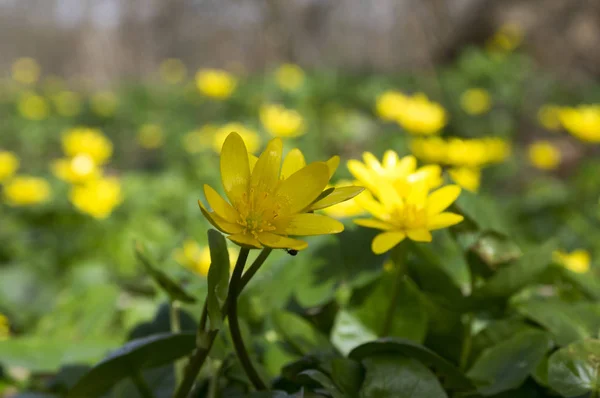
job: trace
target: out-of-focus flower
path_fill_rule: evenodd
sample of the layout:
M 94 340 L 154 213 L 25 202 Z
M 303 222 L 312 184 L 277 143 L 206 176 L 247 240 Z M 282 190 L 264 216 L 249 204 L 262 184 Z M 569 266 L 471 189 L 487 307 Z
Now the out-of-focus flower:
M 214 137 L 218 129 L 215 125 L 205 125 L 200 128 L 187 133 L 182 137 L 182 144 L 185 150 L 189 153 L 194 154 L 199 153 L 212 148 L 215 140 Z
M 559 166 L 562 156 L 560 150 L 555 145 L 548 141 L 537 141 L 530 145 L 528 149 L 528 155 L 530 163 L 535 167 L 542 170 L 554 170 Z
M 237 79 L 231 74 L 223 70 L 213 69 L 200 69 L 196 75 L 196 85 L 200 92 L 206 96 L 219 100 L 223 100 L 229 98 L 237 86 Z
M 481 178 L 481 170 L 477 168 L 461 167 L 457 168 L 448 169 L 448 173 L 451 179 L 460 186 L 465 189 L 472 192 L 478 192 L 480 186 Z
M 426 162 L 439 164 L 445 162 L 447 158 L 447 144 L 441 137 L 433 137 L 425 139 L 421 138 L 411 140 L 410 147 L 411 152 L 419 159 Z
M 425 94 L 418 93 L 413 96 L 411 96 L 402 109 L 396 120 L 402 127 L 410 133 L 422 135 L 430 135 L 438 133 L 447 124 L 447 114 L 444 108 L 439 104 L 429 100 Z
M 101 171 L 89 154 L 81 153 L 72 158 L 59 159 L 53 162 L 52 167 L 53 174 L 62 180 L 71 183 L 81 183 L 91 179 L 95 179 L 101 176 Z
M 50 95 L 54 94 L 64 89 L 65 84 L 64 80 L 60 77 L 55 75 L 51 75 L 45 77 L 43 81 L 43 90 L 45 94 Z
M 408 98 L 400 92 L 394 90 L 390 90 L 383 93 L 377 97 L 376 104 L 376 112 L 379 117 L 384 120 L 393 121 L 399 120 L 405 107 L 408 102 Z
M 114 177 L 103 178 L 90 180 L 83 184 L 74 186 L 71 191 L 69 196 L 70 200 L 77 209 L 83 213 L 87 214 L 97 219 L 106 219 L 122 201 L 121 185 L 118 179 Z
M 137 137 L 138 142 L 142 148 L 149 149 L 155 149 L 161 147 L 164 143 L 164 134 L 162 129 L 160 125 L 154 124 L 145 124 L 140 127 L 138 132 Z
M 561 108 L 556 105 L 548 104 L 543 106 L 538 110 L 537 115 L 538 121 L 542 126 L 548 130 L 553 131 L 559 130 L 561 126 L 560 117 L 560 112 Z
M 50 110 L 48 103 L 45 98 L 32 92 L 24 92 L 20 97 L 18 103 L 18 108 L 20 115 L 24 118 L 29 120 L 38 121 L 45 120 L 49 116 Z
M 4 151 L 0 150 L 0 183 L 13 176 L 18 168 L 20 163 L 18 157 L 13 153 L 8 151 Z
M 277 104 L 267 104 L 260 107 L 260 120 L 267 131 L 273 136 L 285 138 L 288 137 L 295 137 L 304 134 L 304 120 L 300 114 L 296 110 L 288 109 L 281 105 Z
M 179 59 L 173 58 L 164 60 L 159 67 L 159 72 L 161 79 L 165 82 L 169 84 L 177 84 L 182 82 L 185 78 L 187 74 L 187 69 L 184 63 Z
M 559 112 L 559 117 L 562 124 L 568 132 L 580 140 L 593 143 L 600 143 L 600 105 L 597 104 L 593 105 L 584 105 L 574 108 L 562 108 Z
M 175 260 L 192 271 L 202 276 L 207 277 L 211 263 L 210 251 L 209 247 L 201 247 L 196 241 L 191 239 L 186 239 L 181 248 L 176 249 L 174 254 Z M 230 268 L 233 269 L 235 265 L 235 262 L 239 252 L 236 248 L 228 248 L 230 263 Z
M 294 91 L 298 89 L 303 83 L 305 78 L 305 74 L 301 67 L 297 65 L 293 64 L 282 64 L 277 70 L 275 74 L 276 79 L 278 86 L 282 89 L 286 91 Z
M 113 148 L 111 141 L 98 129 L 83 127 L 78 127 L 67 130 L 63 135 L 62 140 L 63 151 L 66 155 L 73 158 L 81 154 L 89 155 L 94 162 L 99 165 L 103 164 L 111 157 Z
M 257 152 L 261 145 L 261 139 L 259 134 L 253 130 L 240 123 L 232 122 L 218 128 L 213 137 L 212 148 L 218 153 L 220 153 L 224 143 L 230 133 L 235 132 L 242 138 L 249 153 L 253 153 Z
M 486 45 L 488 51 L 495 53 L 508 53 L 513 51 L 522 43 L 524 34 L 522 27 L 515 23 L 508 23 L 501 26 L 499 30 L 489 39 Z
M 52 100 L 57 113 L 61 116 L 66 117 L 72 117 L 76 116 L 81 112 L 82 108 L 82 100 L 79 94 L 75 92 L 71 91 L 62 91 L 52 96 Z
M 416 157 L 425 162 L 445 164 L 457 167 L 465 167 L 477 168 L 496 163 L 501 163 L 510 155 L 511 149 L 509 144 L 503 139 L 490 137 L 478 139 L 472 139 L 450 138 L 446 141 L 438 137 L 413 139 L 410 145 L 411 151 Z
M 10 324 L 7 317 L 1 313 L 0 314 L 0 341 L 4 341 L 8 339 L 10 336 Z
M 553 254 L 554 261 L 562 265 L 566 268 L 576 273 L 585 273 L 589 271 L 591 263 L 591 259 L 590 255 L 588 251 L 581 249 L 579 249 L 569 253 L 557 250 Z
M 26 57 L 24 58 L 20 58 L 15 61 L 12 66 L 12 79 L 20 83 L 29 85 L 34 84 L 38 81 L 41 73 L 41 68 L 37 61 L 32 58 Z
M 90 105 L 93 112 L 97 115 L 103 117 L 110 117 L 114 115 L 116 110 L 118 106 L 118 98 L 113 92 L 109 91 L 101 91 L 93 94 L 90 100 Z
M 461 106 L 465 112 L 471 115 L 478 115 L 486 113 L 491 109 L 492 104 L 492 100 L 490 95 L 488 91 L 484 89 L 480 88 L 472 88 L 467 90 L 461 95 L 460 100 Z
M 349 218 L 365 214 L 365 210 L 356 202 L 356 197 L 326 208 L 322 211 L 329 216 L 338 219 Z M 357 187 L 355 186 L 360 186 L 360 182 L 352 182 L 348 180 L 340 180 L 335 184 L 334 188 L 342 188 L 350 186 Z M 358 195 L 359 197 L 362 193 Z
M 30 206 L 42 203 L 48 200 L 51 195 L 51 188 L 48 182 L 43 178 L 28 176 L 16 176 L 4 184 L 4 196 L 7 203 L 12 206 Z

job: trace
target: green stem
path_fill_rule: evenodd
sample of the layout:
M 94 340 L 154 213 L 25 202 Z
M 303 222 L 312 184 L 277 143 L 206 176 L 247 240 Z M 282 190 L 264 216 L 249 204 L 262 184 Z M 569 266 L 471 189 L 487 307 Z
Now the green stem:
M 401 244 L 392 251 L 392 257 L 394 264 L 394 278 L 392 294 L 385 316 L 380 335 L 382 337 L 387 337 L 391 331 L 394 317 L 397 307 L 404 275 L 404 271 L 403 262 L 405 261 L 406 251 L 403 244 Z
M 258 391 L 265 391 L 267 388 L 254 367 L 246 349 L 241 333 L 237 310 L 237 301 L 239 293 L 241 289 L 243 271 L 250 249 L 242 248 L 235 266 L 229 287 L 228 301 L 228 305 L 226 309 L 229 320 L 229 327 L 232 341 L 239 360 L 246 374 L 251 382 Z
M 171 332 L 174 333 L 180 333 L 181 331 L 180 315 L 179 311 L 180 307 L 178 302 L 175 300 L 171 300 L 169 309 Z M 179 385 L 183 377 L 183 370 L 184 363 L 180 360 L 174 362 L 175 377 L 176 385 Z
M 473 314 L 469 312 L 466 316 L 466 320 L 465 331 L 464 339 L 461 351 L 459 366 L 462 371 L 466 371 L 468 365 L 468 361 L 471 354 L 472 346 L 472 332 Z
M 203 347 L 197 347 L 189 361 L 185 369 L 183 379 L 181 383 L 172 398 L 187 398 L 203 365 L 207 358 L 219 330 L 217 330 L 207 332 L 206 340 L 207 344 Z
M 137 389 L 140 395 L 144 398 L 154 398 L 154 395 L 152 391 L 144 379 L 140 371 L 138 370 L 131 375 L 131 378 Z

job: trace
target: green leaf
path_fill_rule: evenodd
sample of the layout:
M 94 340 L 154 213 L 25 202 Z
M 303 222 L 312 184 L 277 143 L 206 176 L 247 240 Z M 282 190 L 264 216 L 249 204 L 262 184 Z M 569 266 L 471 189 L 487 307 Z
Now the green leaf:
M 325 335 L 318 331 L 310 322 L 295 314 L 284 311 L 278 311 L 273 313 L 272 318 L 274 326 L 277 331 L 300 355 L 304 355 L 318 351 L 335 352 L 334 348 Z
M 365 379 L 362 386 L 359 397 L 364 398 L 419 398 L 423 397 L 432 398 L 448 398 L 446 394 L 435 375 L 425 366 L 416 360 L 399 356 L 385 355 L 379 355 L 367 358 L 363 361 L 366 371 Z
M 322 372 L 313 369 L 309 369 L 302 372 L 298 375 L 297 380 L 300 384 L 311 384 L 310 382 L 313 382 L 321 386 L 334 398 L 343 398 L 345 397 L 342 393 L 338 388 L 328 376 Z M 307 383 L 305 382 L 310 381 Z
M 550 387 L 565 397 L 576 397 L 583 396 L 590 393 L 596 393 L 600 392 L 600 340 L 596 340 L 590 339 L 576 342 L 553 353 L 550 357 L 548 364 L 548 382 Z
M 590 272 L 586 273 L 577 273 L 565 268 L 565 267 L 560 266 L 556 267 L 558 271 L 563 278 L 579 288 L 585 295 L 595 300 L 600 300 L 600 281 L 598 277 L 595 273 Z
M 518 333 L 509 339 L 483 351 L 468 372 L 467 375 L 480 386 L 478 390 L 481 394 L 486 396 L 517 388 L 522 384 L 543 358 L 546 353 L 551 347 L 551 340 L 545 331 L 530 330 Z
M 347 397 L 356 397 L 363 382 L 365 374 L 363 367 L 359 362 L 346 358 L 334 358 L 331 363 L 332 368 L 331 377 L 334 382 Z
M 486 197 L 480 194 L 473 193 L 463 189 L 455 204 L 463 214 L 477 225 L 481 230 L 488 231 L 494 231 L 509 236 L 511 232 L 507 226 L 508 217 L 501 210 L 497 204 L 490 197 Z
M 522 253 L 521 249 L 511 240 L 501 235 L 494 233 L 484 232 L 477 240 L 471 248 L 482 260 L 486 264 L 492 269 L 494 269 L 501 264 L 516 260 L 521 257 Z
M 481 354 L 485 350 L 494 346 L 510 338 L 515 335 L 524 331 L 538 330 L 531 325 L 526 323 L 526 320 L 518 319 L 502 319 L 500 320 L 490 322 L 487 326 L 476 334 L 472 339 L 472 343 L 471 358 L 473 359 Z
M 131 341 L 109 355 L 84 375 L 70 391 L 68 397 L 74 398 L 100 396 L 108 391 L 114 385 L 121 380 L 130 376 L 135 372 L 168 364 L 190 353 L 196 347 L 196 335 L 192 333 L 185 333 L 175 334 L 165 333 Z
M 211 262 L 207 278 L 208 280 L 207 305 L 208 315 L 210 322 L 210 329 L 215 330 L 220 329 L 222 325 L 222 314 L 221 309 L 227 297 L 228 292 L 230 261 L 226 241 L 222 234 L 215 230 L 211 229 L 208 232 L 208 238 L 210 250 Z
M 347 311 L 341 309 L 336 316 L 331 333 L 331 342 L 342 354 L 346 355 L 359 346 L 370 341 L 377 339 L 377 335 L 363 324 L 359 319 Z

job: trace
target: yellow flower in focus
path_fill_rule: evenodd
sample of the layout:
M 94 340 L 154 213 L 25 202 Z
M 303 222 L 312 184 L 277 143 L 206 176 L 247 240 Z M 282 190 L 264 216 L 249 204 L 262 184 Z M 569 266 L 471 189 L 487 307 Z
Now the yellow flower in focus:
M 60 116 L 67 117 L 72 117 L 76 116 L 81 112 L 82 108 L 82 100 L 79 94 L 72 91 L 61 91 L 52 97 L 52 101 L 57 112 Z
M 265 128 L 272 136 L 281 137 L 296 137 L 304 134 L 304 121 L 301 115 L 296 110 L 288 109 L 281 105 L 277 104 L 269 104 L 261 106 L 260 111 L 260 118 L 262 123 Z
M 113 149 L 111 141 L 103 135 L 101 131 L 97 129 L 84 127 L 78 127 L 67 130 L 63 135 L 62 140 L 63 152 L 69 157 L 75 157 L 81 154 L 85 154 L 90 156 L 96 164 L 102 165 L 111 157 Z
M 472 192 L 478 192 L 480 186 L 481 178 L 481 170 L 477 168 L 461 167 L 457 168 L 453 168 L 447 171 L 451 179 L 460 186 L 465 189 Z
M 162 80 L 167 83 L 172 85 L 180 83 L 184 80 L 187 74 L 187 69 L 184 63 L 180 59 L 173 58 L 167 59 L 162 62 L 159 67 L 159 73 Z
M 38 81 L 41 73 L 41 67 L 35 59 L 26 57 L 28 58 L 20 58 L 15 61 L 12 66 L 12 79 L 20 83 L 29 85 L 34 84 Z
M 84 184 L 75 186 L 71 190 L 69 198 L 73 205 L 81 212 L 89 215 L 97 219 L 106 219 L 122 201 L 121 185 L 118 179 L 113 177 L 108 177 L 88 181 Z
M 0 183 L 13 176 L 19 167 L 20 163 L 18 157 L 14 153 L 7 151 L 0 151 Z
M 544 105 L 539 109 L 537 114 L 537 118 L 540 124 L 548 130 L 553 131 L 559 130 L 561 126 L 560 116 L 560 112 L 561 108 L 555 105 Z
M 218 130 L 217 126 L 211 125 L 203 125 L 200 129 L 194 130 L 185 134 L 182 138 L 182 143 L 184 148 L 188 153 L 195 154 L 204 151 L 213 147 L 213 143 L 215 140 L 215 135 Z
M 141 147 L 147 149 L 155 149 L 161 147 L 164 143 L 164 134 L 161 126 L 154 124 L 143 124 L 138 131 L 137 140 Z
M 237 79 L 231 74 L 223 70 L 211 69 L 200 69 L 196 75 L 196 83 L 197 87 L 201 93 L 209 97 L 219 100 L 223 100 L 229 98 L 235 89 L 237 84 Z
M 177 249 L 174 254 L 177 262 L 194 272 L 202 276 L 207 277 L 211 263 L 210 251 L 209 247 L 201 247 L 195 240 L 187 239 L 183 244 L 182 248 Z M 239 251 L 234 248 L 228 248 L 231 270 L 234 268 L 236 259 L 238 255 Z
M 361 192 L 361 188 L 353 187 L 343 190 L 334 190 L 325 196 L 323 192 L 329 181 L 334 167 L 325 162 L 314 162 L 298 170 L 293 169 L 302 164 L 304 159 L 300 151 L 294 150 L 281 163 L 283 142 L 278 138 L 271 140 L 251 169 L 250 156 L 240 135 L 232 132 L 224 142 L 221 153 L 220 164 L 222 183 L 229 202 L 224 199 L 210 186 L 204 185 L 205 197 L 213 211 L 208 211 L 199 200 L 199 204 L 204 215 L 214 227 L 227 234 L 229 239 L 242 247 L 259 248 L 263 247 L 302 250 L 307 247 L 307 242 L 290 237 L 340 233 L 344 226 L 338 221 L 323 215 L 309 213 L 352 198 Z M 338 163 L 340 158 L 332 158 Z M 281 175 L 285 173 L 283 181 Z
M 489 52 L 508 53 L 516 49 L 523 41 L 523 29 L 518 25 L 514 23 L 509 23 L 500 27 L 500 28 L 488 41 L 486 45 Z
M 400 119 L 402 113 L 408 102 L 407 96 L 395 90 L 391 90 L 383 93 L 376 98 L 376 113 L 381 119 L 389 121 L 395 121 Z
M 559 112 L 559 117 L 562 124 L 568 132 L 580 140 L 593 143 L 600 143 L 600 105 L 583 105 L 576 108 L 562 108 Z
M 213 138 L 212 147 L 217 153 L 221 152 L 223 145 L 230 133 L 235 132 L 242 138 L 249 153 L 253 153 L 257 152 L 261 145 L 261 137 L 257 132 L 247 127 L 240 123 L 233 122 L 222 126 L 217 129 L 212 138 Z
M 296 90 L 303 84 L 305 77 L 304 71 L 298 65 L 292 64 L 282 64 L 277 70 L 275 75 L 278 86 L 283 90 L 292 92 Z
M 21 116 L 26 119 L 36 121 L 40 121 L 45 119 L 49 116 L 50 110 L 48 103 L 45 98 L 32 92 L 26 92 L 20 96 L 18 104 L 18 109 Z
M 562 265 L 566 268 L 573 272 L 578 273 L 585 273 L 589 271 L 591 263 L 590 253 L 583 249 L 579 249 L 569 253 L 561 251 L 556 250 L 553 254 L 554 261 Z
M 364 214 L 365 210 L 356 202 L 356 197 L 326 208 L 322 211 L 329 216 L 338 219 L 348 218 L 358 216 Z M 350 186 L 354 186 L 355 187 L 359 185 L 358 183 L 353 183 L 350 181 L 344 180 L 340 180 L 335 184 L 335 188 L 342 188 Z M 361 194 L 356 196 L 360 196 Z
M 91 110 L 97 115 L 103 117 L 110 117 L 114 115 L 118 105 L 118 99 L 116 95 L 112 92 L 108 91 L 101 91 L 103 92 L 98 92 L 93 95 L 90 100 Z
M 12 206 L 30 206 L 42 203 L 48 200 L 51 194 L 51 187 L 45 179 L 31 176 L 16 176 L 4 184 L 4 197 L 7 203 Z
M 0 314 L 0 342 L 3 341 L 7 340 L 10 336 L 10 324 L 7 317 L 1 313 Z
M 465 112 L 471 115 L 478 115 L 486 113 L 490 110 L 492 103 L 491 97 L 488 91 L 484 89 L 478 88 L 473 88 L 465 91 L 461 96 L 460 100 L 461 106 Z
M 62 159 L 54 161 L 51 168 L 55 176 L 64 181 L 71 183 L 80 183 L 97 178 L 101 175 L 101 171 L 97 166 L 93 159 L 88 154 L 82 153 L 72 158 Z
M 542 170 L 553 170 L 557 168 L 561 161 L 561 152 L 555 145 L 548 141 L 537 141 L 529 146 L 528 155 L 530 163 L 535 167 Z
M 447 114 L 444 108 L 439 104 L 429 100 L 423 93 L 419 93 L 409 98 L 396 120 L 402 127 L 410 133 L 425 135 L 430 135 L 438 133 L 447 123 Z

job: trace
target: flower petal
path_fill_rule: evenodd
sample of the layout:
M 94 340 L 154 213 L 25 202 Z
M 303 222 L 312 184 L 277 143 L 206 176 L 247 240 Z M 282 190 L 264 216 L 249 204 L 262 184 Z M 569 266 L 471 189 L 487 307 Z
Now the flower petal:
M 388 218 L 388 212 L 384 206 L 380 202 L 376 201 L 369 191 L 364 191 L 364 193 L 360 195 L 355 198 L 356 203 L 370 214 L 379 219 L 384 220 Z
M 281 208 L 281 214 L 286 215 L 297 213 L 309 206 L 320 194 L 328 183 L 329 177 L 329 170 L 326 164 L 322 162 L 314 162 L 298 171 L 285 180 L 281 182 L 276 194 L 277 200 Z
M 252 173 L 256 164 L 258 160 L 258 157 L 250 153 L 249 154 L 249 159 L 250 173 Z
M 292 174 L 306 166 L 306 162 L 304 156 L 300 150 L 296 148 L 294 148 L 287 154 L 283 162 L 281 173 L 281 179 L 285 179 L 292 175 Z
M 331 178 L 337 169 L 339 165 L 340 161 L 340 157 L 336 155 L 327 160 L 326 163 L 328 167 L 329 171 L 329 179 L 331 179 Z
M 281 160 L 283 144 L 281 138 L 275 138 L 270 141 L 258 160 L 252 172 L 251 179 L 251 187 L 254 188 L 254 195 L 259 195 L 262 193 L 267 193 L 271 194 L 275 189 L 279 181 L 280 175 Z
M 412 155 L 407 155 L 400 159 L 397 166 L 397 171 L 398 175 L 407 176 L 415 172 L 417 165 L 417 159 Z
M 384 173 L 383 167 L 379 161 L 372 153 L 368 152 L 364 152 L 363 155 L 363 160 L 367 168 L 371 170 L 380 175 Z
M 444 212 L 435 215 L 429 218 L 427 228 L 430 230 L 435 230 L 445 228 L 459 223 L 463 221 L 464 217 L 461 215 L 449 212 Z
M 372 174 L 366 166 L 362 162 L 355 160 L 349 160 L 347 163 L 347 167 L 351 174 L 361 183 L 367 187 L 372 187 Z
M 372 251 L 376 254 L 380 254 L 384 253 L 388 251 L 394 247 L 406 238 L 406 234 L 402 232 L 385 232 L 380 234 L 375 237 L 372 243 Z
M 220 217 L 226 221 L 232 223 L 236 223 L 238 216 L 238 212 L 226 201 L 209 185 L 205 184 L 204 189 L 205 197 L 213 211 Z
M 432 238 L 432 236 L 430 232 L 426 229 L 416 229 L 414 230 L 408 230 L 407 233 L 408 238 L 414 241 L 421 242 L 431 242 Z
M 238 133 L 233 132 L 228 135 L 222 147 L 220 158 L 220 167 L 222 182 L 227 196 L 235 208 L 241 200 L 243 196 L 248 192 L 250 177 L 250 172 L 248 154 L 243 140 Z
M 384 154 L 383 159 L 383 168 L 393 170 L 396 166 L 398 163 L 399 159 L 398 155 L 395 151 L 391 150 L 387 150 Z
M 428 198 L 428 215 L 431 216 L 438 214 L 445 210 L 447 208 L 457 199 L 461 192 L 461 188 L 457 185 L 448 185 L 437 190 L 431 193 Z
M 250 235 L 243 234 L 239 234 L 229 235 L 227 238 L 231 240 L 233 242 L 243 247 L 256 248 L 262 248 L 262 246 L 259 241 L 252 236 Z
M 344 187 L 336 188 L 328 195 L 312 204 L 309 208 L 309 211 L 317 210 L 322 209 L 353 198 L 365 190 L 363 187 L 353 186 Z
M 219 217 L 215 212 L 210 212 L 205 208 L 199 199 L 198 203 L 203 214 L 208 221 L 216 228 L 220 231 L 227 234 L 236 234 L 240 233 L 243 229 L 241 225 L 228 222 Z
M 259 242 L 267 247 L 274 248 L 288 249 L 301 250 L 305 249 L 308 245 L 305 241 L 299 240 L 278 235 L 268 232 L 263 232 L 258 235 Z
M 334 219 L 324 215 L 305 213 L 301 214 L 298 214 L 278 219 L 274 224 L 278 232 L 280 231 L 288 235 L 300 236 L 317 235 L 340 233 L 345 229 L 342 223 Z
M 392 230 L 394 228 L 392 225 L 380 220 L 371 218 L 372 219 L 355 219 L 354 221 L 356 224 L 364 227 L 378 229 L 386 231 Z

